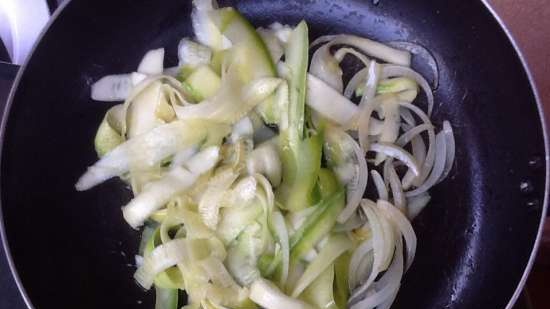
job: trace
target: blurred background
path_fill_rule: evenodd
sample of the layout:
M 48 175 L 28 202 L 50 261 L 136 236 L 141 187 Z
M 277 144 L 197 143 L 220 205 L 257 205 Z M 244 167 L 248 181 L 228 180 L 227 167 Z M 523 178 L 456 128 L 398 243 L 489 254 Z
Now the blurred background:
M 541 100 L 546 111 L 545 115 L 550 124 L 550 7 L 547 0 L 485 0 L 494 10 L 514 38 L 525 58 L 538 89 Z M 2 110 L 9 92 L 11 82 L 17 71 L 17 66 L 24 62 L 34 43 L 53 12 L 64 0 L 0 0 L 0 111 Z M 548 218 L 538 255 L 524 292 L 514 309 L 543 309 L 550 308 L 550 298 L 548 294 L 548 286 L 550 282 L 550 221 Z M 0 308 L 26 309 L 10 273 L 4 253 L 0 247 Z

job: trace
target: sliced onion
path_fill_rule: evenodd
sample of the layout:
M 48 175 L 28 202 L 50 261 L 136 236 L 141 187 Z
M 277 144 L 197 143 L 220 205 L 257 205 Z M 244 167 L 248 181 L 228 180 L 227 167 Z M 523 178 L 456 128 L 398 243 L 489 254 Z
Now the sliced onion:
M 435 91 L 439 87 L 439 70 L 437 62 L 434 56 L 428 49 L 423 46 L 419 44 L 410 42 L 402 41 L 395 41 L 387 43 L 392 47 L 408 51 L 413 54 L 415 58 L 418 58 L 429 67 L 432 72 L 432 86 Z
M 407 212 L 407 207 L 406 200 L 404 195 L 402 186 L 401 181 L 398 176 L 393 165 L 390 164 L 389 173 L 389 182 L 392 193 L 394 205 L 402 212 L 406 214 Z
M 261 27 L 257 29 L 257 32 L 261 37 L 270 53 L 273 63 L 276 63 L 280 60 L 284 53 L 284 47 L 281 42 L 275 34 L 275 31 L 272 29 L 267 29 Z
M 249 155 L 246 163 L 247 165 L 247 170 L 249 174 L 253 174 L 257 173 L 265 175 L 269 180 L 272 186 L 276 187 L 280 184 L 282 177 L 282 164 L 280 159 L 278 150 L 276 145 L 268 142 L 256 147 Z
M 337 232 L 349 232 L 355 229 L 359 228 L 365 223 L 365 219 L 360 216 L 358 212 L 356 212 L 345 222 L 341 224 L 337 223 L 332 231 Z
M 313 46 L 326 42 L 336 45 L 340 44 L 347 45 L 354 47 L 366 54 L 390 63 L 394 63 L 399 65 L 410 66 L 411 56 L 409 52 L 398 50 L 381 43 L 357 36 L 351 35 L 341 34 L 339 35 L 326 35 L 318 38 L 310 45 Z
M 402 119 L 410 126 L 416 126 L 416 121 L 414 118 L 414 117 L 410 111 L 411 110 L 409 110 L 405 108 L 400 108 L 400 114 Z
M 331 43 L 327 43 L 316 50 L 313 54 L 309 69 L 309 73 L 314 76 L 321 80 L 331 87 L 339 93 L 342 93 L 343 89 L 343 82 L 342 77 L 343 73 L 338 61 L 334 57 L 330 52 Z
M 383 271 L 382 266 L 385 258 L 384 253 L 386 250 L 386 246 L 392 246 L 392 244 L 385 243 L 383 234 L 384 234 L 380 219 L 378 215 L 375 211 L 376 205 L 372 201 L 364 199 L 361 204 L 362 209 L 367 217 L 371 229 L 373 246 L 373 262 L 371 270 L 366 282 L 353 291 L 348 302 L 352 303 L 363 296 L 380 272 Z
M 366 291 L 360 296 L 361 300 L 357 301 L 351 302 L 351 309 L 356 309 L 377 308 L 378 306 L 394 296 L 399 289 L 402 276 L 404 271 L 403 268 L 402 243 L 401 239 L 398 237 L 395 246 L 393 261 L 388 269 L 380 279 L 375 284 L 374 292 L 370 293 Z
M 91 87 L 91 96 L 93 100 L 100 101 L 110 102 L 115 101 L 121 101 L 126 99 L 129 95 L 133 87 L 132 79 L 130 74 L 120 74 L 118 75 L 111 75 L 105 76 L 100 79 L 94 83 Z
M 366 67 L 368 67 L 370 61 L 368 57 L 367 57 L 363 54 L 352 48 L 351 48 L 344 47 L 339 49 L 335 52 L 334 57 L 338 62 L 342 62 L 344 57 L 349 54 L 354 56 L 360 60 L 365 66 Z
M 412 221 L 427 205 L 431 199 L 431 197 L 427 192 L 415 196 L 407 198 L 408 202 L 408 218 Z
M 368 68 L 366 80 L 364 85 L 364 89 L 363 98 L 358 106 L 361 108 L 371 100 L 375 97 L 378 83 L 380 79 L 381 71 L 381 67 L 375 60 L 371 60 Z
M 379 208 L 375 206 L 373 210 L 377 213 L 382 227 L 384 243 L 389 245 L 384 246 L 383 259 L 381 270 L 387 270 L 391 263 L 392 259 L 394 255 L 394 247 L 396 239 L 401 237 L 397 235 L 397 231 L 393 223 L 385 217 L 385 216 Z
M 358 136 L 359 144 L 364 152 L 368 151 L 370 141 L 369 138 L 369 133 L 371 116 L 375 109 L 384 102 L 387 98 L 387 96 L 378 96 L 372 100 L 368 101 L 361 110 L 358 118 L 357 125 Z M 365 99 L 365 97 L 362 98 Z
M 275 34 L 275 35 L 279 40 L 282 43 L 287 43 L 293 30 L 293 28 L 292 27 L 288 25 L 284 25 L 278 22 L 275 22 L 268 27 L 273 30 Z
M 141 61 L 136 72 L 148 75 L 157 75 L 162 74 L 164 65 L 164 56 L 165 52 L 163 47 L 158 49 L 150 50 L 145 55 Z
M 365 82 L 368 72 L 369 67 L 365 67 L 357 72 L 353 76 L 348 83 L 344 91 L 344 96 L 348 98 L 351 98 L 354 94 L 356 90 L 361 84 Z
M 443 172 L 437 183 L 443 181 L 449 174 L 453 166 L 455 157 L 455 143 L 454 134 L 451 125 L 446 119 L 443 123 L 443 133 L 445 137 L 446 149 L 446 154 L 445 167 Z
M 428 82 L 423 78 L 420 74 L 408 67 L 393 65 L 384 65 L 382 71 L 382 78 L 387 78 L 392 77 L 401 76 L 413 79 L 417 82 L 426 94 L 428 106 L 428 115 L 431 115 L 434 105 L 434 100 L 433 93 Z
M 388 200 L 389 197 L 388 190 L 382 177 L 376 170 L 371 170 L 371 175 L 374 183 L 377 190 L 378 198 L 382 200 Z
M 400 124 L 399 105 L 398 101 L 392 101 L 386 103 L 381 106 L 383 111 L 384 119 L 382 131 L 378 140 L 379 142 L 388 143 L 394 143 L 399 135 Z M 378 153 L 375 160 L 374 164 L 378 165 L 386 159 L 385 155 Z
M 349 289 L 351 290 L 359 284 L 360 280 L 360 276 L 363 272 L 358 271 L 360 268 L 360 264 L 366 259 L 366 255 L 372 252 L 373 248 L 373 243 L 372 239 L 367 239 L 360 244 L 354 251 L 350 260 L 349 267 L 348 279 Z
M 340 223 L 347 221 L 351 215 L 355 212 L 360 203 L 366 188 L 368 179 L 368 170 L 365 156 L 359 145 L 357 143 L 353 138 L 344 132 L 341 137 L 347 141 L 344 141 L 353 147 L 354 162 L 358 168 L 356 176 L 351 182 L 347 183 L 346 201 L 346 205 L 336 220 Z
M 423 184 L 419 187 L 411 191 L 406 192 L 407 197 L 415 196 L 425 192 L 435 185 L 440 178 L 443 172 L 445 167 L 446 155 L 446 145 L 445 138 L 444 134 L 441 132 L 436 135 L 435 147 L 436 149 L 436 155 L 435 160 L 432 171 L 429 176 Z
M 199 42 L 217 51 L 231 47 L 231 42 L 226 37 L 222 35 L 220 31 L 212 21 L 209 15 L 210 12 L 218 8 L 217 2 L 213 0 L 193 0 L 194 8 L 191 15 L 193 29 L 196 37 Z
M 405 244 L 407 253 L 406 266 L 406 270 L 410 267 L 414 259 L 416 251 L 417 243 L 417 238 L 412 226 L 407 218 L 391 204 L 380 199 L 377 203 L 377 207 L 383 211 L 387 218 L 394 222 L 397 227 L 403 236 L 405 240 Z
M 382 143 L 375 143 L 371 144 L 369 150 L 372 151 L 385 154 L 386 155 L 399 160 L 406 164 L 412 171 L 416 175 L 420 175 L 420 168 L 418 164 L 414 158 L 407 151 L 402 148 L 392 144 Z
M 428 132 L 428 150 L 424 162 L 422 165 L 420 176 L 419 174 L 417 178 L 418 183 L 424 182 L 431 170 L 433 166 L 435 158 L 436 151 L 435 146 L 435 132 L 431 128 Z M 400 102 L 401 106 L 410 110 L 414 113 L 426 124 L 432 124 L 429 118 L 420 108 L 410 103 L 404 102 Z
M 207 65 L 210 63 L 212 56 L 212 52 L 210 48 L 201 44 L 195 42 L 187 38 L 183 38 L 178 45 L 178 56 L 179 66 L 183 66 L 186 65 L 192 67 L 197 67 L 201 65 Z
M 424 123 L 424 124 L 419 125 L 407 131 L 399 137 L 400 138 L 396 141 L 396 145 L 403 147 L 410 142 L 411 142 L 414 137 L 419 136 L 422 132 L 430 130 L 434 130 L 433 125 Z
M 426 158 L 426 147 L 422 136 L 418 135 L 413 137 L 411 141 L 411 145 L 413 157 L 415 158 L 420 165 L 423 165 Z M 402 182 L 404 190 L 408 190 L 411 186 L 411 185 L 420 186 L 422 182 L 419 182 L 420 178 L 416 176 L 408 169 L 403 178 Z

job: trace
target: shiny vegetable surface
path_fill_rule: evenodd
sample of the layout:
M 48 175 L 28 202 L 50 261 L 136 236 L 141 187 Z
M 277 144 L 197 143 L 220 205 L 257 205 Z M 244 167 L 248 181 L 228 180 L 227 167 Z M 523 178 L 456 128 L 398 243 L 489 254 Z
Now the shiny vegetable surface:
M 133 229 L 143 228 L 142 245 L 136 256 L 135 280 L 145 289 L 156 288 L 156 309 L 180 308 L 196 309 L 243 308 L 389 308 L 398 293 L 402 277 L 412 264 L 415 256 L 417 239 L 410 222 L 430 201 L 429 189 L 449 175 L 454 163 L 455 142 L 451 124 L 446 120 L 440 125 L 431 121 L 430 116 L 435 107 L 432 86 L 410 66 L 412 55 L 401 47 L 347 34 L 321 36 L 311 44 L 306 20 L 294 25 L 274 24 L 266 28 L 255 29 L 235 8 L 220 8 L 213 0 L 195 0 L 192 17 L 194 38 L 182 38 L 178 46 L 178 67 L 164 68 L 164 48 L 147 51 L 135 72 L 105 76 L 92 85 L 92 98 L 100 102 L 125 101 L 109 108 L 99 126 L 94 143 L 99 160 L 88 168 L 75 185 L 77 190 L 87 190 L 113 177 L 118 177 L 130 186 L 134 196 L 122 209 L 122 216 Z M 343 77 L 351 69 L 340 65 L 350 55 L 360 67 L 351 73 L 352 79 L 345 83 Z M 182 303 L 179 291 L 187 292 L 187 304 Z M 418 105 L 419 88 L 427 103 Z

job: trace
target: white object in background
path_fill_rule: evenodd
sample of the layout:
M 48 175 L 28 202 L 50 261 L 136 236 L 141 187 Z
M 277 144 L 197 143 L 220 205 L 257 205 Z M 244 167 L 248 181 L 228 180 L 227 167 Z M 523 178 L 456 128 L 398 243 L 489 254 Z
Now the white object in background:
M 14 64 L 22 64 L 30 52 L 36 40 L 49 19 L 50 15 L 49 9 L 45 0 L 0 0 L 0 36 Z

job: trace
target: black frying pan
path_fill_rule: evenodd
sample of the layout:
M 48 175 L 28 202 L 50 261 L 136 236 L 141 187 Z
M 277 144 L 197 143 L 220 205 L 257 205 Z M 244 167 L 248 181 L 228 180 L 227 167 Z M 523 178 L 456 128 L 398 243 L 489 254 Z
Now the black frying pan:
M 435 122 L 448 118 L 456 129 L 457 159 L 451 177 L 434 189 L 432 203 L 414 222 L 419 241 L 416 261 L 406 275 L 394 308 L 503 308 L 511 305 L 523 284 L 533 259 L 546 199 L 547 179 L 546 145 L 539 104 L 520 57 L 504 31 L 482 2 L 457 0 L 396 1 L 382 0 L 377 6 L 368 1 L 349 0 L 271 1 L 250 0 L 246 1 L 223 1 L 222 5 L 236 6 L 258 26 L 277 21 L 294 24 L 304 17 L 309 23 L 312 36 L 343 32 L 365 35 L 382 41 L 405 40 L 422 44 L 434 53 L 439 65 L 441 78 L 436 97 Z M 86 192 L 76 192 L 73 185 L 84 169 L 96 159 L 92 141 L 96 129 L 109 105 L 90 100 L 90 84 L 104 74 L 133 71 L 146 50 L 166 46 L 168 66 L 176 64 L 176 46 L 180 37 L 191 35 L 190 16 L 191 0 L 73 0 L 58 14 L 18 76 L 3 122 L 3 142 L 1 168 L 1 195 L 5 235 L 26 302 L 38 308 L 152 308 L 152 293 L 145 294 L 132 280 L 134 255 L 137 251 L 139 234 L 126 225 L 119 209 L 131 195 L 119 181 L 114 180 Z M 522 182 L 528 187 L 520 190 Z

